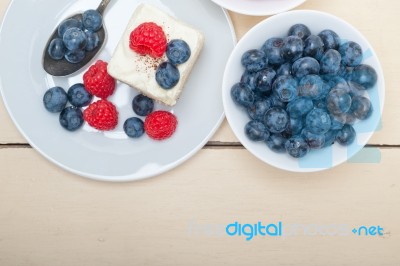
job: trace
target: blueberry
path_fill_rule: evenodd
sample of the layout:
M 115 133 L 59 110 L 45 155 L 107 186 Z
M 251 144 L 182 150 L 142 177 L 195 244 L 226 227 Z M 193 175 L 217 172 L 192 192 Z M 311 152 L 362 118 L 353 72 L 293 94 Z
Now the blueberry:
M 175 39 L 170 41 L 167 45 L 166 55 L 169 60 L 172 64 L 177 65 L 185 63 L 190 57 L 191 55 L 191 51 L 189 45 L 184 41 L 179 39 Z
M 321 39 L 324 45 L 325 50 L 332 49 L 338 49 L 340 44 L 340 38 L 337 33 L 333 31 L 328 29 L 329 30 L 324 30 L 319 33 L 318 35 Z
M 70 106 L 66 108 L 60 113 L 59 120 L 59 121 L 62 127 L 69 131 L 74 131 L 78 129 L 82 126 L 84 121 L 83 116 L 83 114 L 80 108 L 72 107 L 74 106 Z
M 331 121 L 331 130 L 339 130 L 343 128 L 344 125 L 345 124 L 340 121 L 336 119 L 334 115 L 330 115 Z
M 308 129 L 303 129 L 302 134 L 302 135 L 307 143 L 311 149 L 320 149 L 324 147 L 325 143 L 325 134 L 317 134 L 312 132 Z
M 362 64 L 353 69 L 353 71 L 350 77 L 350 81 L 356 82 L 357 83 L 361 85 L 367 89 L 371 88 L 376 84 L 377 80 L 377 74 L 375 70 L 375 69 L 368 65 Z
M 180 77 L 180 73 L 176 66 L 175 66 L 169 62 L 162 62 L 158 67 L 156 71 L 156 80 L 159 85 L 163 88 L 168 90 L 169 89 L 173 88 L 179 81 Z
M 322 40 L 319 36 L 314 35 L 310 35 L 304 42 L 304 52 L 303 50 L 304 56 L 314 57 L 313 58 L 320 60 L 324 52 L 324 44 Z
M 299 118 L 309 113 L 313 108 L 313 102 L 310 98 L 306 97 L 300 97 L 291 102 L 287 105 L 287 111 L 289 114 L 291 118 Z
M 82 83 L 77 83 L 70 87 L 67 94 L 68 94 L 68 99 L 71 104 L 76 107 L 83 107 L 89 105 L 93 98 L 93 95 L 92 95 L 87 91 Z
M 303 52 L 303 44 L 304 46 L 302 39 L 296 36 L 289 36 L 284 38 L 284 43 L 281 49 L 281 55 L 285 61 L 292 62 L 293 62 L 301 57 Z
M 272 82 L 276 75 L 276 72 L 271 68 L 268 67 L 256 73 L 256 92 L 257 92 L 262 95 L 268 95 L 271 93 L 272 89 Z
M 274 37 L 267 40 L 263 45 L 261 49 L 263 50 L 266 55 L 269 64 L 272 65 L 276 65 L 278 66 L 285 62 L 281 54 L 281 49 L 284 43 L 283 39 L 281 38 Z
M 298 83 L 296 79 L 289 75 L 287 76 L 279 76 L 274 82 L 272 86 L 273 93 L 283 102 L 289 102 L 293 100 L 297 97 L 297 89 Z
M 77 19 L 71 18 L 69 19 L 67 19 L 60 23 L 60 24 L 58 27 L 58 34 L 60 38 L 63 38 L 64 34 L 69 28 L 73 28 L 73 27 L 81 29 L 83 29 L 83 26 L 81 21 Z
M 337 74 L 339 76 L 343 79 L 348 80 L 350 76 L 353 71 L 354 67 L 347 66 L 343 65 L 343 57 L 342 59 L 342 63 Z
M 338 50 L 341 55 L 342 59 L 342 63 L 343 65 L 353 67 L 358 65 L 361 64 L 363 58 L 363 54 L 361 46 L 357 43 L 352 41 L 348 41 L 340 45 L 339 50 Z
M 253 49 L 247 51 L 242 55 L 241 62 L 242 66 L 247 70 L 251 72 L 254 72 L 259 71 L 266 67 L 268 62 L 267 58 L 265 54 L 262 50 Z
M 352 98 L 348 92 L 344 89 L 340 87 L 334 87 L 329 93 L 326 99 L 328 111 L 332 114 L 339 115 L 348 112 L 352 104 Z
M 88 31 L 90 30 L 86 30 L 84 31 L 87 39 L 87 44 L 85 48 L 86 51 L 92 51 L 98 47 L 100 42 L 100 40 L 99 36 L 96 32 Z
M 338 133 L 338 130 L 330 130 L 324 134 L 324 136 L 325 138 L 323 147 L 327 147 L 333 145 L 335 141 L 337 133 Z
M 310 74 L 319 74 L 320 70 L 320 66 L 319 62 L 315 59 L 311 57 L 302 57 L 294 62 L 292 66 L 292 72 L 295 77 L 300 78 Z
M 280 100 L 280 99 L 277 95 L 273 94 L 269 97 L 269 98 L 272 107 L 277 107 L 286 108 L 287 103 Z
M 247 108 L 247 112 L 250 118 L 254 120 L 263 121 L 264 115 L 271 107 L 271 103 L 270 99 L 266 98 L 268 99 L 260 99 L 255 101 L 251 106 Z
M 276 107 L 272 107 L 265 113 L 263 121 L 268 130 L 272 133 L 280 133 L 284 131 L 287 127 L 289 123 L 289 117 L 286 111 L 282 108 Z
M 366 88 L 358 83 L 350 81 L 348 81 L 346 86 L 343 85 L 342 87 L 347 89 L 349 93 L 352 97 L 361 96 L 363 96 L 365 92 Z
M 89 9 L 91 10 L 87 10 L 83 13 L 83 17 L 82 20 L 84 28 L 85 28 L 93 32 L 95 32 L 99 30 L 102 27 L 103 23 L 102 15 L 96 10 Z
M 340 83 L 345 85 L 346 87 L 347 85 L 347 81 L 342 77 L 335 75 L 321 75 L 322 79 L 327 83 L 330 88 L 332 88 L 336 86 Z
M 304 41 L 306 39 L 311 35 L 311 31 L 310 30 L 306 25 L 302 24 L 296 24 L 292 26 L 291 26 L 288 32 L 288 36 L 296 36 L 300 38 Z
M 325 111 L 321 109 L 315 108 L 308 113 L 306 117 L 306 128 L 310 130 L 312 133 L 319 134 L 323 134 L 327 132 L 330 129 L 331 125 L 331 120 L 329 114 Z
M 301 96 L 308 97 L 312 99 L 319 99 L 324 95 L 325 89 L 325 84 L 321 77 L 317 75 L 306 75 L 300 80 L 299 85 L 299 95 Z
M 361 96 L 357 96 L 352 99 L 352 103 L 351 105 L 350 112 L 357 118 L 361 120 L 364 120 L 370 117 L 373 111 L 371 103 L 369 99 L 365 97 Z
M 126 120 L 123 125 L 123 129 L 127 136 L 131 138 L 137 138 L 141 137 L 144 133 L 144 122 L 139 118 L 135 117 L 131 117 Z
M 308 152 L 309 151 L 309 147 L 303 137 L 299 136 L 294 136 L 290 138 L 285 142 L 285 148 L 289 155 L 290 155 L 295 158 L 300 158 L 305 156 Z
M 76 50 L 74 51 L 67 51 L 65 55 L 65 59 L 69 62 L 72 63 L 78 63 L 82 61 L 85 57 L 86 54 L 84 50 Z
M 313 100 L 314 107 L 317 108 L 325 110 L 327 110 L 327 108 L 326 99 L 324 98 L 319 99 Z
M 346 146 L 351 144 L 354 142 L 356 135 L 356 133 L 354 129 L 351 125 L 345 124 L 342 129 L 338 131 L 337 135 L 336 136 L 336 141 L 340 144 Z
M 287 75 L 292 75 L 292 64 L 288 62 L 283 64 L 277 69 L 276 74 L 276 76 Z
M 257 72 L 252 72 L 245 70 L 242 75 L 240 81 L 240 82 L 245 84 L 250 87 L 252 91 L 255 91 L 257 84 L 257 80 L 256 82 L 257 76 Z
M 140 94 L 139 94 L 135 96 L 132 101 L 132 106 L 133 110 L 137 115 L 142 116 L 146 116 L 152 112 L 154 108 L 154 101 L 150 98 L 144 95 Z
M 300 134 L 303 128 L 303 119 L 300 117 L 297 118 L 291 117 L 290 118 L 289 124 L 286 130 L 291 136 Z
M 271 134 L 269 138 L 265 141 L 268 147 L 273 151 L 278 153 L 282 153 L 286 152 L 285 144 L 287 140 L 288 139 L 284 138 L 281 134 Z
M 315 100 L 325 100 L 331 89 L 330 84 L 329 86 L 328 82 L 323 81 L 322 88 L 322 92 L 318 98 Z
M 68 101 L 68 99 L 67 94 L 63 88 L 59 87 L 52 87 L 46 91 L 43 97 L 43 102 L 44 106 L 49 112 L 56 113 L 61 112 L 65 107 Z
M 237 83 L 232 86 L 231 91 L 231 97 L 234 102 L 240 106 L 247 108 L 251 106 L 254 102 L 255 100 L 255 96 L 253 92 L 248 85 L 247 85 L 243 83 Z
M 245 134 L 250 140 L 255 141 L 260 141 L 268 139 L 268 138 L 270 134 L 265 126 L 262 122 L 253 120 L 251 121 L 249 121 L 245 126 Z
M 349 113 L 343 113 L 339 114 L 331 114 L 333 118 L 343 124 L 353 124 L 355 123 L 357 119 L 354 115 L 355 114 Z
M 84 49 L 86 47 L 87 43 L 87 38 L 85 33 L 81 29 L 74 27 L 67 29 L 63 36 L 63 41 L 66 48 L 71 51 L 80 50 Z
M 321 74 L 326 74 L 335 75 L 339 72 L 341 64 L 341 56 L 339 52 L 335 50 L 331 49 L 330 49 L 326 51 L 325 52 L 320 60 Z
M 66 50 L 65 46 L 61 38 L 54 38 L 50 43 L 48 47 L 48 53 L 51 58 L 55 60 L 59 60 L 63 58 L 65 54 Z

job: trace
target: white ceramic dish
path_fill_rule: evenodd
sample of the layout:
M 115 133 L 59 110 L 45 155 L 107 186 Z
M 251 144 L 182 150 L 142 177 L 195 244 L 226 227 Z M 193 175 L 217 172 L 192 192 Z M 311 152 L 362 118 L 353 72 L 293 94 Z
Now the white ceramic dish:
M 299 172 L 310 172 L 328 169 L 346 161 L 359 151 L 368 141 L 379 125 L 384 103 L 385 91 L 384 78 L 381 66 L 377 57 L 372 47 L 359 31 L 346 22 L 332 15 L 323 12 L 302 10 L 300 11 L 289 11 L 269 18 L 259 23 L 241 38 L 231 55 L 228 61 L 225 71 L 223 81 L 223 101 L 226 117 L 233 131 L 242 144 L 254 155 L 261 160 L 278 168 L 290 171 Z M 242 54 L 249 49 L 260 48 L 267 39 L 273 37 L 284 37 L 291 26 L 297 23 L 302 23 L 308 26 L 313 34 L 317 34 L 324 29 L 331 29 L 338 33 L 341 38 L 345 40 L 352 40 L 358 42 L 362 47 L 364 54 L 364 58 L 363 63 L 373 66 L 377 72 L 378 76 L 378 81 L 374 88 L 367 90 L 369 98 L 371 99 L 374 111 L 372 115 L 369 119 L 356 123 L 354 127 L 357 133 L 357 138 L 352 145 L 345 147 L 335 144 L 331 147 L 310 152 L 304 157 L 300 159 L 295 159 L 286 154 L 279 154 L 272 151 L 262 142 L 252 142 L 244 135 L 244 126 L 249 120 L 247 114 L 232 101 L 230 94 L 231 87 L 240 80 L 243 70 L 240 61 Z
M 178 129 L 172 138 L 159 142 L 150 140 L 146 135 L 136 140 L 128 139 L 122 128 L 123 122 L 134 114 L 131 108 L 131 101 L 138 92 L 119 82 L 115 93 L 110 99 L 117 107 L 120 113 L 118 128 L 110 132 L 97 132 L 86 125 L 75 133 L 68 132 L 59 125 L 58 115 L 49 113 L 44 109 L 42 101 L 44 92 L 50 87 L 57 85 L 66 88 L 82 80 L 84 70 L 67 78 L 55 78 L 46 74 L 41 65 L 42 51 L 50 34 L 59 22 L 69 15 L 88 9 L 97 7 L 99 0 L 76 1 L 64 0 L 53 1 L 13 0 L 7 11 L 2 25 L 0 39 L 0 57 L 1 93 L 8 112 L 18 128 L 31 145 L 49 160 L 67 170 L 79 175 L 99 180 L 114 181 L 136 180 L 160 174 L 177 166 L 189 158 L 201 148 L 218 128 L 224 117 L 220 89 L 222 83 L 221 79 L 227 59 L 236 42 L 233 29 L 228 16 L 223 10 L 208 1 L 198 0 L 191 1 L 179 0 L 153 0 L 145 2 L 157 6 L 176 17 L 196 27 L 204 33 L 206 41 L 201 56 L 196 64 L 177 105 L 171 108 L 157 104 L 156 109 L 171 110 L 179 119 Z M 107 44 L 97 59 L 109 60 L 135 8 L 142 1 L 136 0 L 114 0 L 108 7 L 105 14 L 105 23 L 108 34 Z
M 294 8 L 302 4 L 306 0 L 211 0 L 221 6 L 232 11 L 246 15 L 261 16 L 271 15 L 283 12 Z

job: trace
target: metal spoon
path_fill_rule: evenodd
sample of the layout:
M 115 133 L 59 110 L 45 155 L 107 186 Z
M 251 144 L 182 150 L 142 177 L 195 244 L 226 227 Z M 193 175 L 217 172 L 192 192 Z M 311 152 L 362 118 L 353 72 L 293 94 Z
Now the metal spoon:
M 66 76 L 71 74 L 79 70 L 92 60 L 92 59 L 99 51 L 102 47 L 105 42 L 106 37 L 106 33 L 103 19 L 103 26 L 97 33 L 99 37 L 99 45 L 93 50 L 89 52 L 86 52 L 85 58 L 81 62 L 77 63 L 71 63 L 64 59 L 59 60 L 55 60 L 50 57 L 47 51 L 49 45 L 52 40 L 58 36 L 57 27 L 49 39 L 45 47 L 43 54 L 43 60 L 42 62 L 44 70 L 49 74 L 55 76 Z M 107 6 L 111 0 L 102 0 L 97 9 L 97 10 L 102 16 Z M 77 14 L 68 18 L 73 18 L 77 19 L 82 20 L 82 14 Z

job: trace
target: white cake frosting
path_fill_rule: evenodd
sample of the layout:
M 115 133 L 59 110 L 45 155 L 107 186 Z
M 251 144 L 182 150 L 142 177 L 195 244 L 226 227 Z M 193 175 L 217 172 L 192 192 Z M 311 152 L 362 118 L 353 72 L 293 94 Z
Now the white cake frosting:
M 169 106 L 175 105 L 183 89 L 185 83 L 202 49 L 204 41 L 204 37 L 201 32 L 156 8 L 148 4 L 140 4 L 135 11 L 127 26 L 120 40 L 108 65 L 108 71 L 111 76 L 120 81 L 138 90 L 145 95 Z M 168 90 L 161 88 L 156 81 L 155 75 L 157 66 L 162 62 L 167 60 L 165 55 L 161 58 L 155 59 L 147 55 L 143 56 L 138 54 L 129 47 L 130 35 L 135 28 L 145 22 L 153 22 L 162 27 L 167 37 L 167 42 L 174 39 L 181 39 L 188 43 L 191 50 L 191 56 L 187 62 L 177 66 L 180 73 L 180 79 L 176 86 Z

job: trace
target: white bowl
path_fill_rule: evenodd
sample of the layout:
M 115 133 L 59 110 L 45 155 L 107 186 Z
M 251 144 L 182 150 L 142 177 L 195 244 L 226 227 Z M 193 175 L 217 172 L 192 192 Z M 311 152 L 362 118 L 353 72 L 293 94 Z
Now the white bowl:
M 243 14 L 247 15 L 262 16 L 271 15 L 287 11 L 296 7 L 302 4 L 306 0 L 211 0 L 221 6 L 234 12 Z
M 379 125 L 384 103 L 384 78 L 381 66 L 377 57 L 372 47 L 361 33 L 351 25 L 341 19 L 329 14 L 316 11 L 300 10 L 298 11 L 291 11 L 276 15 L 261 22 L 250 30 L 238 43 L 228 60 L 225 70 L 223 80 L 223 103 L 225 112 L 228 122 L 239 141 L 254 155 L 261 160 L 275 167 L 290 171 L 299 172 L 312 172 L 331 168 L 346 161 L 363 148 Z M 344 40 L 351 40 L 360 44 L 364 53 L 364 58 L 363 63 L 370 65 L 375 69 L 378 75 L 378 81 L 375 86 L 367 91 L 372 103 L 374 111 L 371 117 L 366 120 L 357 122 L 354 126 L 357 133 L 356 141 L 347 147 L 343 147 L 336 143 L 330 147 L 319 150 L 314 150 L 310 152 L 304 157 L 300 159 L 291 158 L 288 154 L 282 154 L 276 153 L 269 149 L 264 142 L 255 142 L 251 141 L 245 136 L 244 129 L 245 124 L 250 120 L 246 112 L 235 104 L 231 98 L 230 93 L 231 87 L 238 82 L 244 70 L 240 62 L 242 54 L 249 49 L 260 48 L 267 39 L 273 37 L 283 37 L 287 34 L 289 27 L 297 23 L 302 23 L 308 26 L 313 34 L 317 34 L 324 29 L 333 29 Z

